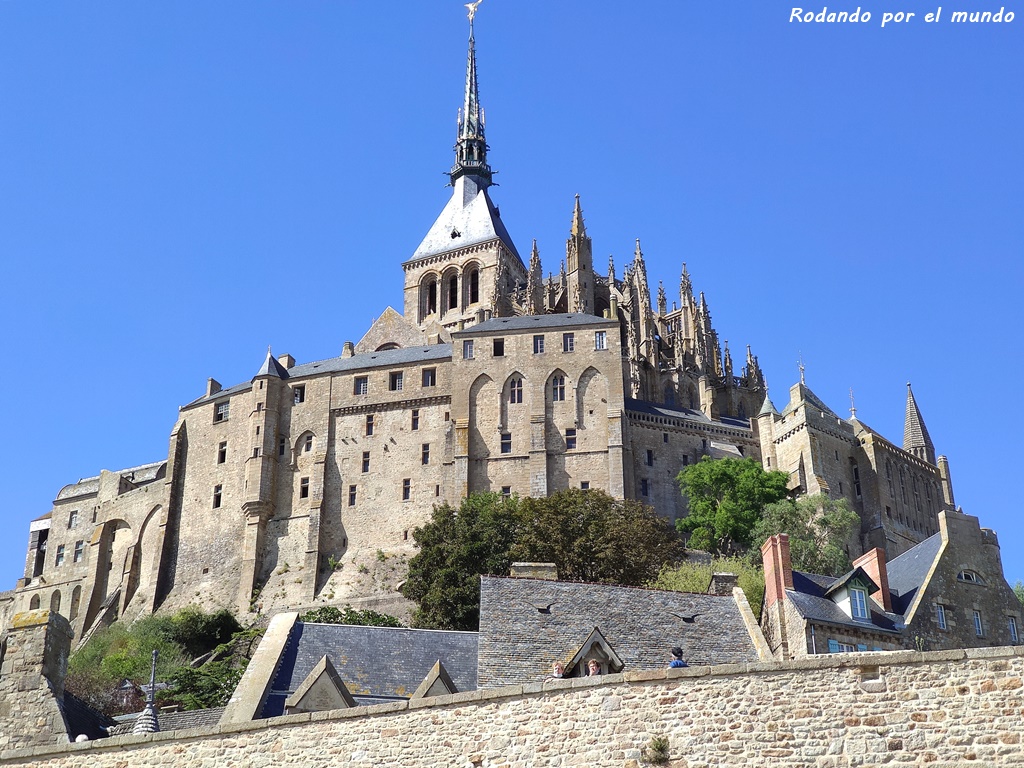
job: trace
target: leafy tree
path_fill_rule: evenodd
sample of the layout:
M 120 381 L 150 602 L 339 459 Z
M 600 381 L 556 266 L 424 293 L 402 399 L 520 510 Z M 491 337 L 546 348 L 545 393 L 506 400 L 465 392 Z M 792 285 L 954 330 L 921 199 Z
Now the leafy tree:
M 520 526 L 513 554 L 515 560 L 555 563 L 561 579 L 639 586 L 654 578 L 665 564 L 678 562 L 682 554 L 681 543 L 671 524 L 649 507 L 632 500 L 616 500 L 601 490 L 568 489 L 544 498 L 526 498 L 521 503 Z
M 837 577 L 849 570 L 852 564 L 843 547 L 859 524 L 859 515 L 851 510 L 845 499 L 834 499 L 821 494 L 780 501 L 766 506 L 762 518 L 754 527 L 754 542 L 759 545 L 772 535 L 788 533 L 792 565 L 796 570 Z M 752 560 L 760 563 L 760 548 L 752 548 L 749 554 Z
M 408 577 L 402 588 L 404 596 L 416 602 L 418 607 L 413 616 L 413 627 L 455 630 L 476 630 L 479 625 L 480 574 L 508 574 L 512 559 L 510 554 L 518 522 L 519 499 L 492 493 L 471 495 L 463 501 L 457 510 L 446 503 L 435 507 L 430 520 L 412 534 L 420 551 L 410 560 Z
M 678 475 L 679 485 L 689 504 L 689 515 L 675 523 L 679 532 L 689 535 L 689 547 L 708 551 L 715 555 L 734 553 L 751 547 L 753 530 L 767 505 L 780 501 L 786 497 L 788 477 L 786 473 L 775 471 L 764 472 L 759 462 L 751 458 L 714 460 L 705 456 L 701 461 L 685 468 Z
M 648 584 L 650 588 L 685 592 L 706 593 L 714 573 L 732 573 L 737 575 L 738 585 L 743 590 L 755 617 L 760 615 L 765 586 L 763 570 L 742 557 L 724 557 L 702 562 L 687 560 L 677 566 L 663 568 L 656 579 Z
M 300 620 L 304 622 L 327 624 L 352 625 L 375 626 L 401 628 L 406 625 L 393 616 L 368 609 L 358 610 L 353 609 L 349 604 L 342 609 L 332 606 L 325 606 L 306 612 L 300 616 Z
M 1018 580 L 1015 584 L 1013 588 L 1016 595 L 1022 604 L 1024 604 L 1024 581 Z

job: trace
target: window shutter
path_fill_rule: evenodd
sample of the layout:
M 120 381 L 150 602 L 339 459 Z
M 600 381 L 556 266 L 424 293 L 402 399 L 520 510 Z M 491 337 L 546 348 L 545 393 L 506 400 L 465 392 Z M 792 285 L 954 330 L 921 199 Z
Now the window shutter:
M 838 653 L 840 649 L 839 650 L 839 645 L 837 641 L 833 639 L 828 639 L 828 645 L 829 653 Z
M 857 646 L 857 650 L 859 651 L 866 652 L 868 649 L 867 645 L 858 643 Z

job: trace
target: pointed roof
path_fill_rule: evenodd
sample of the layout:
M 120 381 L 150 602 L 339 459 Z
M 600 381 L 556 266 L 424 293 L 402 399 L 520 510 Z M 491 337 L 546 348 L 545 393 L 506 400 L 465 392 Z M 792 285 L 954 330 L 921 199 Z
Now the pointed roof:
M 313 712 L 347 708 L 358 706 L 328 656 L 324 654 L 301 684 L 285 701 L 285 712 L 289 714 L 299 712 Z
M 268 376 L 284 379 L 289 378 L 289 373 L 278 361 L 272 354 L 271 348 L 268 346 L 267 354 L 262 366 L 252 379 Z
M 468 48 L 464 103 L 459 113 L 455 163 L 450 172 L 452 183 L 464 175 L 471 175 L 477 177 L 481 186 L 487 187 L 491 182 L 492 173 L 486 158 L 487 147 L 484 128 L 485 118 L 479 99 L 474 29 L 473 21 L 477 3 L 472 3 L 467 6 L 469 10 L 470 31 Z
M 778 415 L 778 412 L 770 399 L 768 392 L 766 390 L 764 402 L 757 416 L 772 415 Z
M 911 383 L 907 381 L 907 397 L 903 449 L 927 461 L 932 464 L 936 463 L 935 448 L 918 408 L 912 391 Z
M 443 695 L 450 695 L 458 692 L 458 688 L 452 680 L 439 658 L 435 664 L 417 688 L 411 697 L 413 699 L 419 699 Z
M 575 196 L 575 202 L 571 228 L 571 235 L 586 237 L 586 233 L 585 224 L 580 203 L 580 197 L 577 193 Z

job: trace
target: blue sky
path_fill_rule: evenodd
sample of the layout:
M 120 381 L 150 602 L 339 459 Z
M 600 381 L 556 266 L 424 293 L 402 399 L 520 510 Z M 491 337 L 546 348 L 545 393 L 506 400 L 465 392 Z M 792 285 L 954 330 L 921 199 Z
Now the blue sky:
M 580 193 L 597 265 L 613 254 L 620 272 L 640 237 L 652 282 L 677 296 L 680 265 L 686 260 L 696 288 L 706 292 L 716 327 L 738 356 L 751 343 L 781 408 L 803 357 L 810 388 L 845 415 L 852 386 L 860 418 L 899 444 L 909 379 L 938 450 L 950 457 L 958 504 L 999 533 L 1008 580 L 1024 579 L 1024 529 L 1019 520 L 1016 404 L 1024 374 L 1021 344 L 1024 232 L 1024 85 L 1024 16 L 1008 24 L 925 24 L 934 3 L 861 0 L 874 17 L 868 24 L 793 24 L 790 7 L 774 0 L 725 3 L 485 0 L 476 19 L 480 83 L 503 218 L 522 253 L 536 237 L 546 271 L 558 272 L 575 194 Z M 89 2 L 15 0 L 0 3 L 0 249 L 8 438 L 0 446 L 5 535 L 0 542 L 0 590 L 22 575 L 29 520 L 47 512 L 59 488 L 82 477 L 165 458 L 178 406 L 202 394 L 210 375 L 228 386 L 253 376 L 269 344 L 303 362 L 335 356 L 389 304 L 401 308 L 402 268 L 444 204 L 465 64 L 466 12 L 458 0 L 386 2 Z M 879 26 L 886 10 L 917 11 L 909 24 Z

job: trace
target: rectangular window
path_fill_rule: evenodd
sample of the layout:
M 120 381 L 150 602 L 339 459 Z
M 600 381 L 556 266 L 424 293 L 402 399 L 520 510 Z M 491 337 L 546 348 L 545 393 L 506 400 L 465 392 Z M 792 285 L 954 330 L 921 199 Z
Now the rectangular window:
M 607 331 L 595 331 L 595 350 L 607 350 Z
M 286 438 L 282 436 L 279 438 L 278 445 L 278 456 L 284 456 L 286 452 L 287 442 Z
M 259 458 L 260 454 L 260 448 L 258 447 L 254 447 L 252 457 L 255 458 Z
M 374 415 L 369 413 L 366 417 L 365 426 L 365 436 L 372 436 L 374 429 Z
M 581 490 L 589 490 L 590 488 L 590 481 L 589 481 L 583 480 L 585 481 L 581 481 L 580 486 Z
M 1018 643 L 1019 638 L 1017 624 L 1015 617 L 1009 615 L 1008 620 L 1008 625 L 1011 641 L 1014 644 Z
M 402 500 L 406 501 L 410 500 L 411 496 L 411 479 L 407 478 L 402 480 Z
M 366 473 L 370 471 L 370 451 L 362 452 L 362 472 Z
M 649 480 L 646 478 L 641 478 L 640 484 L 641 496 L 645 497 L 649 497 L 650 491 Z
M 682 462 L 683 466 L 688 466 L 690 462 L 690 458 L 689 455 L 684 455 L 682 458 Z
M 69 513 L 68 523 L 67 527 L 70 529 L 77 527 L 78 524 L 79 514 L 77 510 L 74 510 Z
M 56 550 L 55 561 L 55 566 L 59 567 L 63 565 L 64 560 L 65 546 L 59 544 Z
M 420 413 L 419 409 L 413 409 L 411 413 L 411 427 L 412 431 L 416 431 L 419 429 L 420 419 Z
M 77 563 L 82 561 L 84 553 L 84 540 L 80 540 L 75 543 L 73 562 Z M 1013 620 L 1011 616 L 1011 623 Z
M 975 610 L 974 609 L 973 614 L 974 624 L 976 636 L 981 637 L 984 635 L 982 617 L 979 611 Z
M 865 590 L 857 588 L 850 588 L 851 609 L 852 617 L 856 619 L 866 620 L 870 617 L 867 605 L 867 595 Z
M 502 496 L 507 497 L 511 497 L 511 486 L 502 486 L 501 491 Z
M 357 485 L 350 485 L 348 493 L 348 506 L 355 506 L 356 502 L 357 494 Z
M 474 344 L 473 340 L 463 340 L 463 357 L 465 360 L 474 359 Z
M 214 414 L 214 423 L 220 423 L 228 420 L 229 416 L 229 401 L 224 401 L 216 404 Z
M 223 464 L 226 462 L 227 448 L 228 442 L 224 441 L 219 444 L 218 448 L 217 461 L 218 464 Z
M 862 495 L 860 477 L 859 470 L 858 466 L 854 465 L 853 469 L 853 473 L 855 494 L 859 499 Z
M 404 378 L 403 372 L 400 371 L 396 372 L 391 372 L 389 375 L 389 391 L 402 391 Z
M 293 388 L 293 403 L 296 405 L 303 403 L 305 400 L 305 385 L 301 385 Z
M 507 432 L 501 434 L 500 451 L 503 454 L 507 454 L 512 452 L 512 437 L 511 433 Z
M 494 338 L 493 341 L 493 357 L 504 357 L 504 338 Z
M 213 508 L 220 508 L 222 501 L 222 485 L 214 485 L 213 491 L 212 504 Z
M 947 630 L 948 628 L 945 607 L 942 603 L 936 603 L 936 616 L 938 628 L 942 630 Z
M 645 462 L 647 466 L 653 466 L 654 462 L 654 454 L 653 450 L 649 449 L 646 452 Z
M 421 465 L 428 465 L 430 457 L 430 443 L 423 443 L 421 450 Z
M 574 352 L 575 345 L 573 332 L 563 333 L 563 352 L 569 353 Z
M 368 376 L 357 376 L 354 379 L 353 395 L 366 395 L 368 392 Z
M 304 445 L 304 452 L 311 452 L 313 447 L 313 434 L 307 434 L 305 438 Z
M 566 450 L 572 450 L 576 448 L 577 444 L 577 430 L 574 428 L 567 428 L 565 431 L 565 440 Z
M 565 378 L 561 375 L 557 375 L 552 378 L 552 401 L 565 401 Z
M 669 434 L 667 433 L 663 433 L 663 442 L 668 444 L 669 440 Z
M 300 498 L 308 498 L 309 494 L 309 477 L 304 477 L 300 479 Z
M 436 386 L 436 368 L 424 368 L 422 371 L 422 387 L 427 388 Z
M 544 335 L 533 335 L 533 354 L 540 354 L 544 353 Z
M 523 399 L 523 378 L 515 377 L 510 380 L 509 387 L 509 404 L 521 404 Z

